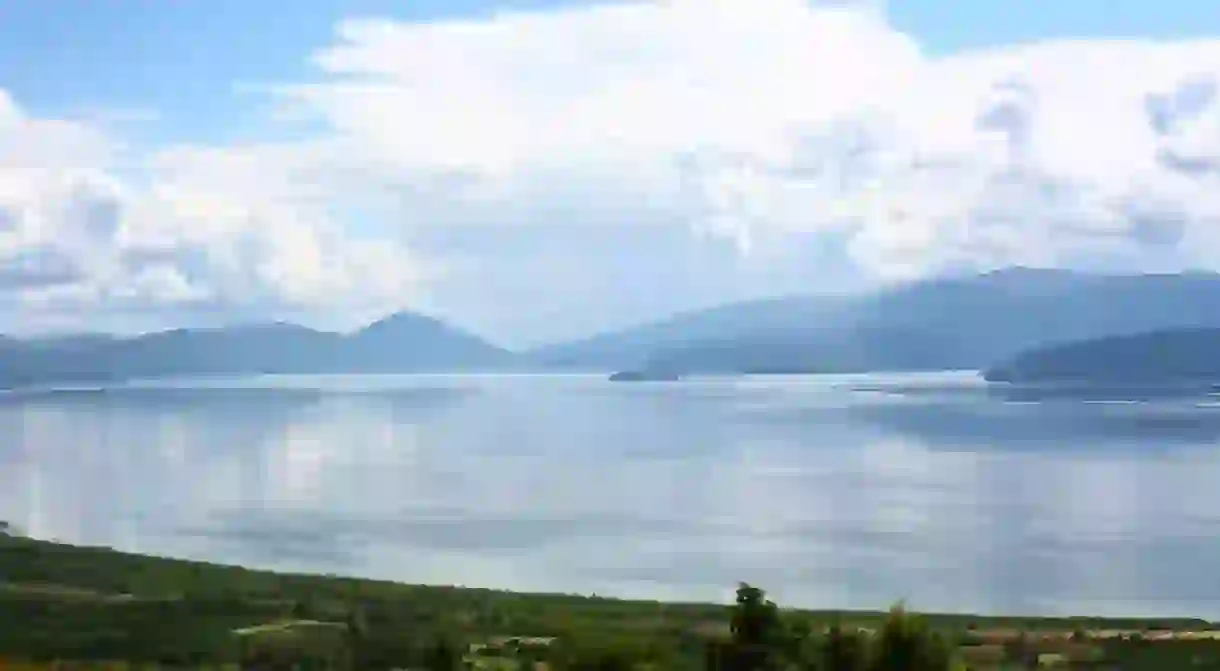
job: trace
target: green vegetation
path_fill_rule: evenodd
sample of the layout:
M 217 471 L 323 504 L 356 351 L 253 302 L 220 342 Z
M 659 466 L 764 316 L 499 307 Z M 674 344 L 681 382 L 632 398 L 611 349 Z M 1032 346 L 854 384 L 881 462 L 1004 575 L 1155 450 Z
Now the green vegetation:
M 420 586 L 328 576 L 291 575 L 121 553 L 110 549 L 78 547 L 0 534 L 0 668 L 47 668 L 55 660 L 185 668 L 231 668 L 243 661 L 271 669 L 298 662 L 302 668 L 353 669 L 665 669 L 870 671 L 1015 668 L 1011 664 L 1061 663 L 1083 668 L 1107 660 L 1124 669 L 1220 669 L 1220 641 L 1202 638 L 1212 625 L 1196 620 L 1148 621 L 1087 618 L 994 618 L 959 615 L 914 615 L 897 606 L 888 612 L 834 612 L 781 609 L 758 588 L 741 584 L 734 605 L 674 604 L 562 595 L 529 595 L 490 590 Z M 1168 640 L 1174 631 L 1196 632 L 1191 640 Z

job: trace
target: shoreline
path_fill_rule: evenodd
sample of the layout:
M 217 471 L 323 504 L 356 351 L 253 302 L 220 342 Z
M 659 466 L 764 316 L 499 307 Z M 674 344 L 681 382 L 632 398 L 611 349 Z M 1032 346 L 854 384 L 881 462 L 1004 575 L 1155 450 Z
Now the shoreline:
M 786 668 L 815 668 L 845 644 L 856 649 L 857 661 L 882 659 L 913 644 L 929 655 L 927 670 L 1028 668 L 1077 662 L 1132 670 L 1182 668 L 1220 661 L 1220 625 L 1194 618 L 1022 617 L 920 612 L 900 602 L 883 611 L 819 610 L 779 606 L 760 588 L 740 583 L 735 596 L 720 603 L 677 603 L 460 587 L 416 585 L 330 575 L 291 574 L 0 535 L 0 621 L 23 623 L 21 627 L 0 628 L 0 668 L 63 668 L 60 663 L 116 665 L 121 668 L 236 669 L 305 663 L 336 670 L 413 668 L 443 671 L 496 671 L 528 667 L 536 671 L 687 671 L 731 669 L 742 656 L 762 654 Z M 745 617 L 766 636 L 738 626 Z M 872 663 L 831 668 L 876 669 Z
M 595 594 L 513 590 L 504 588 L 460 585 L 422 584 L 350 575 L 304 572 L 290 572 L 149 553 L 136 553 L 105 546 L 84 545 L 18 536 L 1 536 L 0 541 L 0 562 L 14 546 L 48 551 L 70 559 L 108 559 L 115 562 L 155 564 L 159 570 L 189 569 L 197 573 L 227 574 L 234 580 L 237 574 L 305 585 L 340 585 L 392 591 L 428 591 L 507 598 L 533 602 L 580 602 L 612 608 L 659 608 L 681 610 L 726 609 L 727 604 L 708 601 L 688 600 L 676 601 Z M 1203 617 L 1144 615 L 1103 616 L 1086 614 L 1056 615 L 919 610 L 918 604 L 909 604 L 932 623 L 1011 623 L 1051 625 L 1074 628 L 1089 624 L 1088 630 L 1113 634 L 1102 638 L 1112 638 L 1126 632 L 1215 632 L 1210 638 L 1220 639 L 1220 620 L 1209 620 Z M 0 580 L 0 597 L 22 590 L 84 594 L 92 591 L 101 599 L 117 602 L 164 600 L 168 593 L 156 594 L 134 590 L 119 593 L 97 590 L 93 586 L 51 579 L 44 581 Z M 785 606 L 785 611 L 818 618 L 837 618 L 846 621 L 883 620 L 889 608 L 829 609 Z M 730 593 L 733 585 L 725 585 L 726 594 Z

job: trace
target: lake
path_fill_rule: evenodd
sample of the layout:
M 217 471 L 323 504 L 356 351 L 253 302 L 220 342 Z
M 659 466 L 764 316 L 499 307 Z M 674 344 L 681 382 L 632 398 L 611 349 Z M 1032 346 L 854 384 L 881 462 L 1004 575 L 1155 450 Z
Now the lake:
M 602 376 L 354 376 L 259 378 L 0 395 L 0 515 L 36 537 L 271 568 L 360 575 L 416 582 L 683 600 L 728 600 L 738 580 L 759 584 L 783 604 L 822 607 L 884 607 L 901 597 L 920 610 L 1045 614 L 1220 615 L 1220 406 L 1205 398 L 1126 403 L 1061 399 L 1016 402 L 991 393 L 969 373 L 934 375 L 765 377 L 636 384 L 607 382 Z

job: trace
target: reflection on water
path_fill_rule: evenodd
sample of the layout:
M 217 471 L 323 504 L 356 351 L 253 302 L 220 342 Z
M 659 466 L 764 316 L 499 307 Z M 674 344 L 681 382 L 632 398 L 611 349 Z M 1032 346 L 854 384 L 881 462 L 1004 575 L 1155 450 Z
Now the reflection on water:
M 625 386 L 586 376 L 268 378 L 71 392 L 0 396 L 0 515 L 39 536 L 276 568 L 349 573 L 413 581 L 669 598 L 723 599 L 739 580 L 758 582 L 786 602 L 828 607 L 883 606 L 903 596 L 922 609 L 1021 612 L 1132 613 L 1220 617 L 1220 408 L 1187 397 L 1132 404 L 1071 401 L 1011 402 L 960 376 L 713 379 Z

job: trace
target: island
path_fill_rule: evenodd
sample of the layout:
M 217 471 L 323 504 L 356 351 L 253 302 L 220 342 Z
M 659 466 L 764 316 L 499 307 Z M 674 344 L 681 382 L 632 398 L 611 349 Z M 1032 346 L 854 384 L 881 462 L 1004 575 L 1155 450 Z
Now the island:
M 675 372 L 667 371 L 645 369 L 643 370 L 637 370 L 619 371 L 609 376 L 609 381 L 616 382 L 636 382 L 659 381 L 679 381 L 682 377 Z
M 1211 392 L 1220 381 L 1220 328 L 1180 328 L 1105 337 L 1058 344 L 1029 350 L 984 371 L 983 378 L 989 382 L 1019 384 L 1094 385 L 1112 385 L 1162 387 L 1194 387 Z

